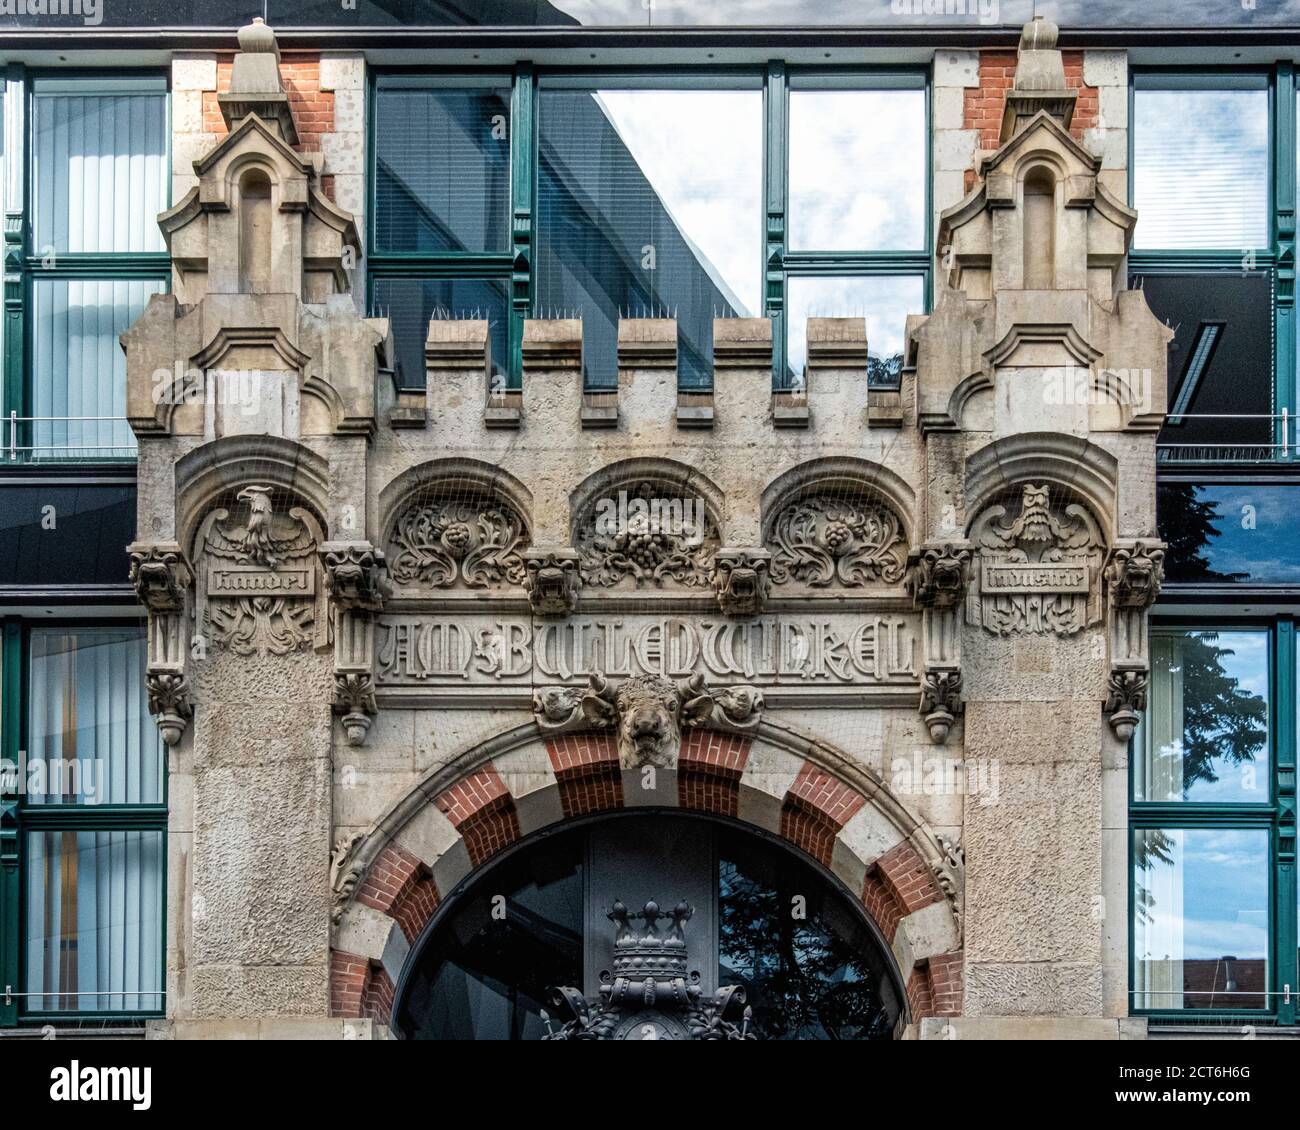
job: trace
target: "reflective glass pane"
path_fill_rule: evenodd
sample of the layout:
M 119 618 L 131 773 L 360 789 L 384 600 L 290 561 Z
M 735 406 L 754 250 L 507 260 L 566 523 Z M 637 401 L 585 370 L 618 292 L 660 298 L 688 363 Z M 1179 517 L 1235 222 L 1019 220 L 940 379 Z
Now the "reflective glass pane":
M 926 174 L 925 94 L 922 90 L 792 91 L 789 103 L 789 182 L 788 241 L 793 251 L 868 250 L 918 250 L 925 246 Z
M 40 255 L 56 252 L 160 252 L 165 249 L 156 216 L 166 209 L 168 198 L 167 97 L 161 80 L 50 80 L 36 80 L 33 101 L 33 151 L 35 170 L 33 210 L 35 252 Z
M 1267 830 L 1156 828 L 1133 831 L 1134 884 L 1133 901 L 1133 1008 L 1150 1010 L 1266 1008 L 1269 907 L 1269 834 Z
M 619 317 L 677 317 L 679 333 L 679 382 L 682 387 L 708 386 L 712 379 L 712 319 L 760 314 L 763 210 L 762 99 L 761 91 L 627 90 L 577 91 L 543 89 L 540 102 L 537 288 L 536 313 L 541 317 L 566 315 L 583 318 L 586 377 L 589 388 L 614 388 L 617 380 L 617 325 Z
M 30 803 L 88 804 L 161 803 L 163 799 L 163 759 L 160 735 L 148 711 L 145 675 L 147 652 L 143 626 L 32 628 L 30 638 L 29 707 L 25 802 Z
M 1280 484 L 1229 484 L 1205 486 L 1191 483 L 1162 482 L 1157 491 L 1160 536 L 1169 546 L 1165 561 L 1166 582 L 1211 584 L 1234 583 L 1300 585 L 1300 562 L 1295 551 L 1295 515 L 1300 512 L 1300 487 Z
M 35 831 L 27 834 L 23 864 L 26 878 L 26 992 L 37 994 L 24 1002 L 28 1011 L 162 1011 L 163 923 L 163 831 Z
M 1131 275 L 1130 286 L 1143 291 L 1151 310 L 1175 332 L 1168 348 L 1168 418 L 1160 433 L 1158 453 L 1162 462 L 1205 462 L 1239 460 L 1267 460 L 1275 457 L 1273 409 L 1273 289 L 1270 271 L 1204 273 L 1144 273 Z
M 790 277 L 787 284 L 788 321 L 786 388 L 802 379 L 807 363 L 807 320 L 811 317 L 861 317 L 866 319 L 869 359 L 869 377 L 872 384 L 897 385 L 904 352 L 904 336 L 907 315 L 924 313 L 924 280 L 920 275 L 901 276 Z
M 483 89 L 412 89 L 380 86 L 375 95 L 375 226 L 377 250 L 413 252 L 499 252 L 508 250 L 510 215 L 510 88 Z
M 1150 639 L 1152 673 L 1147 714 L 1135 746 L 1142 753 L 1133 773 L 1136 801 L 1172 802 L 1267 803 L 1271 798 L 1268 729 L 1269 703 L 1269 633 L 1265 631 L 1157 629 Z
M 751 836 L 721 831 L 718 836 L 718 904 L 719 984 L 745 986 L 758 1039 L 811 1040 L 891 1040 L 894 1022 L 902 1010 L 896 989 L 881 958 L 879 948 L 859 914 L 848 912 L 839 894 L 788 853 L 757 842 Z M 808 914 L 798 919 L 788 912 L 798 895 Z
M 548 1000 L 553 986 L 577 986 L 583 982 L 584 839 L 581 832 L 567 832 L 538 843 L 492 870 L 490 879 L 465 894 L 442 922 L 408 975 L 408 987 L 396 1023 L 406 1038 L 437 1040 L 535 1040 L 546 1031 L 539 1013 L 555 1007 Z M 502 896 L 507 912 L 503 917 L 497 910 Z
M 421 388 L 425 383 L 425 343 L 431 318 L 443 320 L 484 319 L 488 321 L 492 370 L 495 378 L 505 379 L 508 362 L 508 296 L 506 280 L 381 278 L 374 281 L 374 305 L 377 312 L 391 319 L 398 362 L 404 387 Z
M 1133 202 L 1139 216 L 1134 245 L 1140 248 L 1163 249 L 1193 248 L 1244 250 L 1269 246 L 1269 107 L 1267 90 L 1139 90 L 1134 91 Z
M 32 413 L 32 458 L 89 458 L 134 456 L 136 449 L 135 437 L 125 420 L 126 358 L 117 338 L 140 316 L 151 295 L 167 290 L 164 280 L 89 280 L 37 278 L 32 285 Z

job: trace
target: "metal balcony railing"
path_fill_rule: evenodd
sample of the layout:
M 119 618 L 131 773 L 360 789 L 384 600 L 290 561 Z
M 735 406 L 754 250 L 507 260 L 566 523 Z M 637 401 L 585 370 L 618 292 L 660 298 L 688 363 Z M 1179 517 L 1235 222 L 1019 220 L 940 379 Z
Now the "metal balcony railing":
M 1181 443 L 1159 442 L 1157 446 L 1157 459 L 1159 463 L 1272 463 L 1286 460 L 1300 454 L 1300 447 L 1292 435 L 1292 423 L 1288 411 L 1277 414 L 1185 414 L 1169 415 L 1166 424 L 1197 423 L 1203 421 L 1270 421 L 1269 429 L 1276 442 L 1262 443 Z
M 5 438 L 4 455 L 7 462 L 67 461 L 107 459 L 134 459 L 138 455 L 135 438 L 122 416 L 21 416 L 12 410 L 8 418 Z M 108 432 L 109 442 L 88 442 L 103 440 Z

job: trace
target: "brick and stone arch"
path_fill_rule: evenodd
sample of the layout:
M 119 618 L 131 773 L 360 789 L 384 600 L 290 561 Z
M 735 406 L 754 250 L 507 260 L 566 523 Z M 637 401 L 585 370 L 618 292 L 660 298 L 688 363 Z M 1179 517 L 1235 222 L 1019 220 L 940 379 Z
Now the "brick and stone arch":
M 780 839 L 820 866 L 859 901 L 900 976 L 911 1020 L 960 1015 L 962 1003 L 962 942 L 955 902 L 945 892 L 943 851 L 930 831 L 878 776 L 842 752 L 783 723 L 766 722 L 751 736 L 697 728 L 685 734 L 676 770 L 658 770 L 651 799 L 646 800 L 641 770 L 621 771 L 614 738 L 601 732 L 541 736 L 531 724 L 501 734 L 427 777 L 336 861 L 331 999 L 335 1015 L 391 1022 L 395 989 L 437 907 L 507 848 L 533 834 L 573 820 L 645 807 L 675 809 L 737 821 Z

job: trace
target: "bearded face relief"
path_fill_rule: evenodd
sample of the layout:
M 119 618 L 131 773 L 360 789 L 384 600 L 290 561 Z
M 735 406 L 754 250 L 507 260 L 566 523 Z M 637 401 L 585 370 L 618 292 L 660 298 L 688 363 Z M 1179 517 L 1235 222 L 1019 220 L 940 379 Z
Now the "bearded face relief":
M 1025 484 L 1007 503 L 989 506 L 975 522 L 970 535 L 979 557 L 968 602 L 968 619 L 998 635 L 1037 634 L 1073 635 L 1101 620 L 1100 573 L 1104 556 L 1104 540 L 1097 523 L 1087 508 L 1077 503 L 1054 500 L 1048 485 Z

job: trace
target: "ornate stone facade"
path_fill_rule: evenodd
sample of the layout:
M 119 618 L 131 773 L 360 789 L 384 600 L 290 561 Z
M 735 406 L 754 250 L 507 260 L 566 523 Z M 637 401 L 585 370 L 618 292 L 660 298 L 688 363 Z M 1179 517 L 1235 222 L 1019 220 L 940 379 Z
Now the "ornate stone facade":
M 390 1021 L 392 991 L 439 904 L 504 848 L 575 815 L 644 803 L 717 815 L 790 844 L 861 901 L 910 1000 L 910 1032 L 931 1037 L 938 1021 L 973 1039 L 1044 1018 L 1115 1031 L 1127 1011 L 1124 940 L 1091 917 L 1098 901 L 1125 906 L 1120 824 L 1107 806 L 1146 696 L 1146 615 L 1162 577 L 1154 529 L 1154 430 L 1163 414 L 1167 329 L 1124 287 L 1134 213 L 1112 196 L 1100 159 L 1066 129 L 1064 108 L 1023 95 L 1001 146 L 980 160 L 970 192 L 941 214 L 933 313 L 907 319 L 906 352 L 897 390 L 871 386 L 862 319 L 810 319 L 808 373 L 796 405 L 786 392 L 770 397 L 773 327 L 767 319 L 718 319 L 712 389 L 679 394 L 672 319 L 623 319 L 617 389 L 583 390 L 581 324 L 568 318 L 524 321 L 521 388 L 496 397 L 484 321 L 434 319 L 427 334 L 423 392 L 396 386 L 391 326 L 362 316 L 346 291 L 355 221 L 331 202 L 314 161 L 298 153 L 275 67 L 248 64 L 268 52 L 258 36 L 238 56 L 239 94 L 222 102 L 229 132 L 196 158 L 197 188 L 161 220 L 177 285 L 125 333 L 130 418 L 141 443 L 138 529 L 131 578 L 150 618 L 149 700 L 174 761 L 178 850 L 168 852 L 172 889 L 203 893 L 230 913 L 204 917 L 181 905 L 169 925 L 168 1028 L 203 1035 L 214 1023 Z M 1152 373 L 1147 404 L 1105 394 L 1084 404 L 1059 404 L 1044 392 L 1058 369 L 1140 363 Z M 197 404 L 159 405 L 152 374 L 195 369 L 216 391 L 232 370 L 253 373 L 256 412 L 241 418 Z M 672 972 L 691 1038 L 744 1038 L 744 1011 L 736 997 L 705 999 Z M 912 764 L 1000 767 L 1000 793 L 927 788 Z M 1051 177 L 1053 252 L 1049 263 L 1026 235 L 1026 177 Z M 606 1036 L 618 979 L 605 1006 L 572 991 L 557 1035 Z M 264 176 L 282 205 L 268 214 L 253 205 Z M 639 779 L 652 768 L 666 791 L 638 801 Z M 267 240 L 268 256 L 239 256 L 250 241 Z M 222 836 L 271 847 L 228 850 Z

